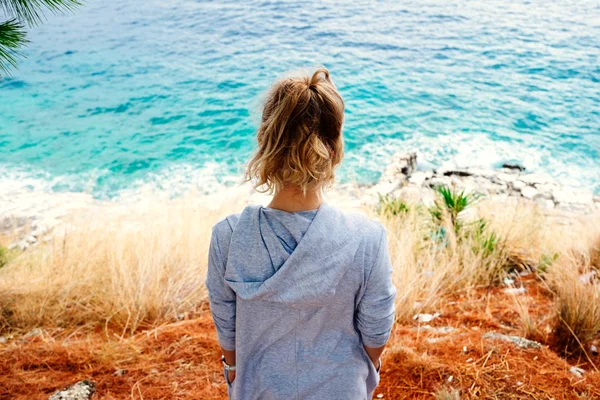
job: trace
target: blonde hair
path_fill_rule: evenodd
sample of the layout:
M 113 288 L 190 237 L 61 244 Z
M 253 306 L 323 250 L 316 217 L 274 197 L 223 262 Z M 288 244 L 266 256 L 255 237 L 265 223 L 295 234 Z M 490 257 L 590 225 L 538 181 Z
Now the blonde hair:
M 263 192 L 276 193 L 288 185 L 296 186 L 305 194 L 310 190 L 327 187 L 334 182 L 334 169 L 343 159 L 343 147 L 342 128 L 344 112 L 344 102 L 330 78 L 328 69 L 321 67 L 314 72 L 311 77 L 307 76 L 285 78 L 275 83 L 268 93 L 263 110 L 261 123 L 257 133 L 258 150 L 249 162 L 246 172 L 246 181 L 254 180 L 254 188 Z

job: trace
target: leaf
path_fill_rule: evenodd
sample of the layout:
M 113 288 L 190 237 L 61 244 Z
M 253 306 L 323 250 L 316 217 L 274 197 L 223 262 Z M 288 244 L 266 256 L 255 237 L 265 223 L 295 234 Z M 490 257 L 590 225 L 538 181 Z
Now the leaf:
M 16 68 L 16 59 L 23 56 L 18 49 L 28 43 L 26 36 L 25 26 L 13 18 L 12 20 L 0 23 L 0 72 L 8 73 L 10 68 Z
M 24 21 L 30 25 L 36 25 L 44 19 L 44 8 L 54 13 L 72 10 L 81 4 L 81 0 L 0 0 L 0 8 L 8 15 L 20 21 Z

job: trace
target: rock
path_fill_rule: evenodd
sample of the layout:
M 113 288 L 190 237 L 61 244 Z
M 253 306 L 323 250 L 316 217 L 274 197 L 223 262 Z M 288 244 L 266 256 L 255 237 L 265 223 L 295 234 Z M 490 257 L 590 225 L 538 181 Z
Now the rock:
M 425 323 L 430 322 L 441 315 L 442 314 L 440 314 L 436 312 L 435 314 L 418 314 L 413 317 L 413 319 L 417 320 L 417 322 L 421 323 Z
M 112 374 L 115 376 L 120 377 L 126 374 L 126 371 L 122 369 L 118 369 Z
M 437 189 L 439 187 L 445 186 L 449 187 L 452 186 L 452 182 L 450 178 L 449 177 L 439 176 L 434 176 L 434 177 L 427 181 L 429 187 L 433 189 Z
M 593 284 L 594 282 L 594 278 L 596 277 L 597 273 L 597 271 L 593 270 L 589 272 L 581 275 L 580 275 L 579 279 L 582 283 L 587 284 Z
M 517 287 L 519 288 L 507 288 L 503 289 L 503 292 L 507 294 L 523 294 L 527 292 L 526 288 L 522 287 Z
M 503 168 L 520 172 L 525 171 L 526 169 L 523 165 L 516 163 L 505 163 L 503 164 L 502 165 L 502 169 Z
M 533 187 L 529 186 L 527 186 L 521 189 L 521 195 L 525 198 L 532 200 L 538 195 L 538 191 Z
M 506 285 L 510 285 L 514 284 L 514 279 L 513 279 L 506 277 L 503 279 L 503 283 Z
M 524 182 L 520 180 L 516 180 L 512 182 L 512 188 L 515 190 L 519 191 L 528 186 L 527 185 L 525 182 Z
M 412 203 L 423 203 L 426 207 L 430 207 L 434 205 L 435 201 L 435 196 L 434 191 L 427 187 L 420 187 L 413 185 L 409 185 L 396 190 L 392 194 L 394 197 L 403 199 L 405 201 Z
M 416 170 L 417 160 L 417 156 L 416 152 L 400 152 L 393 155 L 391 160 L 381 177 L 380 182 L 396 182 L 400 183 L 406 180 Z
M 0 336 L 0 344 L 3 344 L 7 342 L 7 338 L 3 336 Z
M 590 350 L 593 355 L 598 355 L 599 353 L 597 346 L 596 346 L 592 344 L 591 346 L 590 344 Z
M 409 183 L 419 186 L 423 186 L 426 180 L 430 179 L 433 175 L 433 171 L 417 171 L 412 174 L 409 179 Z
M 579 378 L 582 378 L 584 373 L 585 373 L 585 370 L 581 368 L 573 366 L 569 370 L 569 372 Z
M 47 227 L 43 226 L 38 226 L 32 231 L 31 235 L 36 238 L 39 239 L 46 234 L 49 230 Z
M 35 244 L 37 241 L 36 237 L 32 236 L 28 236 L 25 240 L 27 243 L 31 244 Z
M 520 348 L 526 349 L 527 348 L 533 348 L 538 349 L 542 347 L 540 343 L 530 340 L 518 336 L 510 335 L 505 335 L 500 333 L 494 332 L 489 332 L 482 336 L 486 339 L 494 339 L 506 341 L 510 342 L 516 345 Z
M 537 173 L 533 173 L 531 174 L 523 174 L 519 176 L 519 179 L 527 184 L 532 185 L 545 184 L 549 184 L 554 183 L 553 179 L 551 177 L 546 174 Z
M 548 199 L 540 196 L 539 195 L 535 198 L 535 202 L 542 207 L 548 209 L 554 209 L 555 205 L 554 201 L 552 199 Z
M 42 335 L 43 331 L 39 328 L 35 328 L 31 330 L 28 333 L 23 336 L 23 339 L 26 339 Z
M 429 325 L 422 325 L 424 326 L 415 327 L 411 329 L 417 331 L 419 330 L 431 332 L 437 334 L 447 334 L 455 332 L 457 330 L 454 328 L 449 326 L 433 327 Z
M 469 177 L 473 175 L 472 173 L 467 170 L 446 170 L 442 172 L 443 176 L 452 176 L 465 177 Z
M 89 380 L 83 380 L 65 388 L 62 390 L 55 393 L 49 397 L 49 400 L 89 400 L 95 391 L 95 383 Z
M 517 175 L 515 174 L 499 172 L 495 175 L 495 179 L 496 179 L 503 182 L 508 183 L 514 182 L 517 178 Z
M 380 195 L 385 196 L 391 193 L 400 186 L 397 182 L 382 182 L 377 184 L 369 189 L 369 192 L 376 195 Z

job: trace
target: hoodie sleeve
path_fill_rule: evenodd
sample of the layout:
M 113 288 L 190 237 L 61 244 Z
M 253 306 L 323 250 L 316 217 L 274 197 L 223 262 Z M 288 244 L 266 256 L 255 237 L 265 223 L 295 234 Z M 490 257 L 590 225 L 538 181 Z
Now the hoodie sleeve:
M 219 232 L 221 224 L 227 224 L 226 228 L 230 230 L 228 223 L 224 221 L 213 228 L 209 252 L 208 267 L 206 285 L 209 295 L 210 307 L 213 319 L 216 327 L 218 339 L 220 346 L 226 350 L 235 350 L 236 297 L 235 293 L 226 283 L 224 278 L 225 272 L 226 260 L 223 256 L 221 250 Z M 231 232 L 227 232 L 230 236 Z
M 386 344 L 389 339 L 394 320 L 395 312 L 395 307 L 394 303 L 396 290 L 392 282 L 392 267 L 389 256 L 387 239 L 385 230 L 382 227 L 382 232 L 374 262 L 367 276 L 364 292 L 357 308 L 357 325 L 362 337 L 363 344 L 368 347 L 377 348 Z

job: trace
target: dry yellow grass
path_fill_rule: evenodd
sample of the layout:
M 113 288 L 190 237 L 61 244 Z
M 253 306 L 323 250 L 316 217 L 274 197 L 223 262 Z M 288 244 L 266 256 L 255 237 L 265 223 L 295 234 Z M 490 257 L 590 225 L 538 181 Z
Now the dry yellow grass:
M 12 263 L 0 270 L 0 329 L 27 329 L 37 326 L 111 325 L 132 333 L 139 327 L 176 319 L 186 313 L 193 313 L 206 296 L 204 285 L 208 247 L 212 226 L 218 219 L 240 207 L 240 203 L 232 202 L 226 206 L 210 207 L 203 198 L 191 196 L 178 200 L 159 200 L 127 206 L 107 206 L 101 209 L 88 210 L 73 216 L 65 228 L 49 242 L 23 254 Z
M 0 329 L 27 329 L 40 326 L 108 325 L 120 329 L 123 333 L 177 319 L 194 313 L 206 296 L 204 285 L 207 255 L 212 225 L 220 218 L 243 208 L 243 201 L 232 199 L 215 206 L 217 198 L 187 197 L 177 200 L 158 200 L 127 206 L 117 206 L 91 210 L 75 215 L 65 230 L 48 243 L 25 253 L 0 270 Z M 561 269 L 556 275 L 573 273 L 573 267 L 558 261 L 575 248 L 581 253 L 589 250 L 598 236 L 592 220 L 582 219 L 566 226 L 544 217 L 534 205 L 524 203 L 508 205 L 504 203 L 483 201 L 472 210 L 470 220 L 486 219 L 485 235 L 495 234 L 496 239 L 490 251 L 482 245 L 482 236 L 470 227 L 477 222 L 464 221 L 464 233 L 457 234 L 446 218 L 436 227 L 428 210 L 412 206 L 404 213 L 380 218 L 387 230 L 396 285 L 399 289 L 397 299 L 398 321 L 408 321 L 418 312 L 431 311 L 449 294 L 491 284 L 503 276 L 509 269 L 539 268 L 550 271 Z M 441 226 L 446 231 L 442 240 L 434 237 Z M 564 297 L 571 293 L 557 288 L 555 292 Z M 555 286 L 569 281 L 554 279 Z M 372 216 L 376 216 L 374 210 L 364 209 Z
M 54 239 L 22 254 L 0 270 L 0 330 L 22 331 L 41 326 L 43 334 L 25 339 L 18 334 L 1 349 L 4 363 L 0 363 L 0 391 L 14 394 L 16 398 L 47 398 L 48 393 L 77 380 L 92 377 L 98 385 L 98 398 L 224 398 L 225 390 L 218 364 L 218 347 L 208 311 L 204 286 L 208 245 L 213 224 L 224 216 L 242 209 L 244 200 L 189 197 L 177 200 L 154 200 L 129 206 L 116 205 L 85 211 L 73 216 L 64 232 L 57 231 Z M 567 225 L 545 216 L 533 204 L 506 204 L 483 201 L 471 212 L 470 220 L 486 219 L 485 235 L 478 234 L 477 225 L 465 219 L 458 234 L 445 215 L 435 222 L 428 210 L 412 206 L 395 216 L 379 217 L 373 209 L 363 211 L 381 220 L 387 229 L 397 291 L 398 319 L 386 354 L 380 390 L 388 398 L 485 398 L 500 393 L 502 398 L 554 398 L 595 398 L 599 375 L 592 371 L 597 355 L 587 361 L 585 379 L 577 379 L 568 371 L 569 364 L 580 365 L 586 359 L 562 359 L 551 349 L 519 351 L 510 343 L 485 341 L 483 334 L 490 331 L 520 334 L 552 345 L 552 339 L 567 338 L 577 346 L 593 337 L 597 322 L 598 281 L 582 282 L 579 275 L 597 267 L 598 219 L 578 219 Z M 537 271 L 527 277 L 514 276 L 516 286 L 524 285 L 528 293 L 511 295 L 495 286 L 510 269 Z M 441 311 L 442 315 L 431 324 L 456 330 L 444 335 L 420 330 L 421 325 L 411 319 L 417 312 Z M 481 246 L 492 231 L 497 239 L 492 247 Z M 115 369 L 128 370 L 124 376 L 114 376 Z M 525 386 L 513 386 L 516 381 L 525 382 Z

